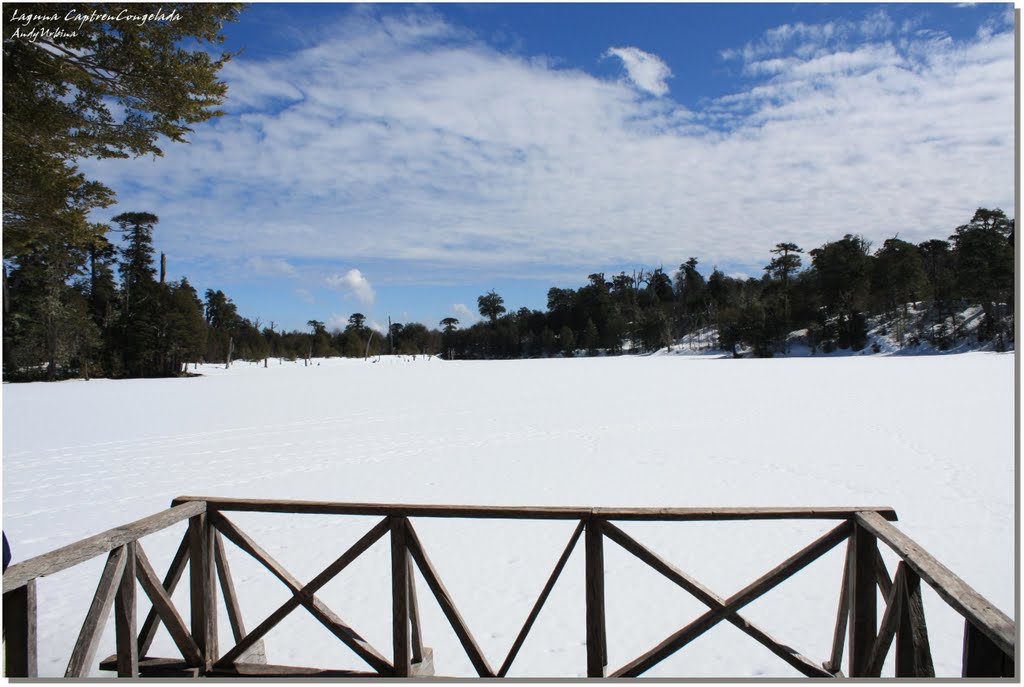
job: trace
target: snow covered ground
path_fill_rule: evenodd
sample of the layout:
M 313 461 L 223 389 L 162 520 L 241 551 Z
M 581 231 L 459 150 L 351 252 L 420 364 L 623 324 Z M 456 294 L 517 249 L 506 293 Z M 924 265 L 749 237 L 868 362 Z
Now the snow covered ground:
M 3 525 L 18 561 L 166 508 L 178 494 L 397 503 L 608 506 L 893 506 L 901 516 L 899 526 L 1007 614 L 1014 614 L 1014 354 L 970 353 L 956 356 L 749 360 L 669 356 L 478 362 L 402 358 L 281 363 L 200 368 L 199 378 L 12 385 L 3 386 Z M 499 666 L 573 529 L 573 522 L 417 520 L 412 524 L 492 666 Z M 624 529 L 726 598 L 835 524 L 808 523 L 626 524 Z M 699 603 L 609 541 L 606 546 L 609 669 L 615 669 L 646 650 L 706 610 Z M 820 662 L 830 651 L 843 554 L 841 546 L 742 612 L 777 638 Z M 579 545 L 514 665 L 510 675 L 578 676 L 586 670 L 582 549 Z M 373 518 L 235 514 L 232 519 L 303 581 L 309 580 L 375 523 Z M 391 655 L 388 543 L 385 538 L 324 589 L 319 596 L 384 654 Z M 103 565 L 100 559 L 39 581 L 40 675 L 62 675 Z M 792 669 L 725 622 L 650 672 L 650 676 L 790 676 Z M 361 668 L 366 666 L 300 608 L 265 638 L 270 663 Z M 283 585 L 229 543 L 229 555 L 248 628 L 254 627 L 289 596 Z M 426 645 L 433 647 L 439 675 L 473 675 L 470 664 L 421 578 L 418 585 Z M 925 602 L 937 672 L 958 676 L 963 622 L 928 589 Z M 153 565 L 163 574 L 185 526 L 142 540 Z M 176 655 L 163 629 L 151 654 Z M 98 656 L 114 653 L 111 621 Z M 222 648 L 230 636 L 225 615 L 221 623 Z M 174 598 L 188 608 L 182 589 Z

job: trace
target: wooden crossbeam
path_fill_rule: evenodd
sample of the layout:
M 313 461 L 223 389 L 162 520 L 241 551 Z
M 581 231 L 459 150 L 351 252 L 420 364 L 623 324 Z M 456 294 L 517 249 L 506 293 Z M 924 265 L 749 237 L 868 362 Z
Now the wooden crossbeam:
M 711 609 L 720 609 L 726 606 L 725 600 L 663 559 L 620 529 L 609 523 L 605 523 L 605 535 L 642 561 L 694 596 Z M 736 613 L 732 613 L 726 619 L 732 624 L 756 640 L 797 670 L 809 677 L 833 677 L 833 675 L 803 655 L 778 641 L 758 626 Z
M 853 549 L 853 543 L 851 539 L 848 543 L 843 568 L 843 574 L 840 591 L 836 622 L 833 639 L 832 650 L 829 660 L 825 662 L 823 667 L 834 675 L 840 673 L 844 650 L 849 617 L 849 600 L 850 568 L 852 561 Z
M 441 581 L 433 565 L 423 549 L 420 541 L 411 523 L 407 522 L 405 530 L 407 537 L 406 544 L 421 573 L 438 602 L 442 611 L 448 620 L 480 677 L 494 677 L 494 673 L 454 603 L 450 594 Z
M 585 521 L 581 521 L 574 531 L 569 541 L 558 560 L 553 570 L 519 633 L 516 638 L 506 658 L 498 672 L 497 677 L 505 677 L 523 644 L 534 623 L 554 586 L 585 528 Z
M 906 567 L 904 578 L 904 601 L 901 611 L 901 619 L 897 630 L 896 643 L 896 677 L 935 677 L 921 592 L 920 578 L 911 568 Z
M 937 560 L 910 538 L 887 522 L 876 513 L 857 513 L 857 522 L 892 548 L 920 578 L 926 581 L 946 603 L 968 620 L 1006 654 L 1011 657 L 1015 656 L 1016 627 L 1013 621 Z
M 900 622 L 902 606 L 904 599 L 904 588 L 903 579 L 905 572 L 905 564 L 901 562 L 897 568 L 896 574 L 886 597 L 886 609 L 878 631 L 878 635 L 870 652 L 866 677 L 880 677 L 882 669 Z
M 86 677 L 91 667 L 105 623 L 108 617 L 125 568 L 127 553 L 123 545 L 110 551 L 96 591 L 78 637 L 66 670 L 65 677 L 74 678 Z
M 876 546 L 874 550 L 875 556 L 875 566 L 877 582 L 879 588 L 882 594 L 883 598 L 888 598 L 894 581 L 890 577 L 886 565 L 879 549 Z
M 313 594 L 308 594 L 303 591 L 303 585 L 269 554 L 220 513 L 211 512 L 210 517 L 215 527 L 240 548 L 258 561 L 286 585 L 303 606 L 329 630 L 379 673 L 390 676 L 393 672 L 393 667 L 390 662 Z M 228 663 L 227 654 L 217 663 Z M 241 645 L 237 645 L 233 652 Z
M 172 639 L 188 665 L 197 666 L 202 662 L 201 653 L 185 624 L 184 620 L 176 609 L 168 592 L 157 576 L 141 545 L 136 546 L 136 575 L 143 589 L 153 604 L 152 612 L 165 624 Z M 138 652 L 139 657 L 145 655 L 140 641 Z
M 407 556 L 407 565 L 408 571 L 407 576 L 408 582 L 409 616 L 411 631 L 411 655 L 413 664 L 423 663 L 424 657 L 424 649 L 422 643 L 421 628 L 414 575 L 413 562 L 411 558 Z
M 165 591 L 168 598 L 172 596 L 183 574 L 189 559 L 189 535 L 186 531 L 173 558 L 161 586 Z M 144 656 L 148 653 L 156 634 L 161 618 L 155 605 L 149 612 L 141 628 L 139 638 L 139 655 Z M 198 661 L 193 665 L 198 665 L 202 661 Z
M 610 677 L 635 677 L 645 672 L 730 615 L 759 597 L 798 572 L 849 536 L 853 525 L 847 520 L 821 537 L 742 590 L 725 601 L 724 606 L 709 611 L 688 625 L 667 638 L 651 650 L 614 672 Z

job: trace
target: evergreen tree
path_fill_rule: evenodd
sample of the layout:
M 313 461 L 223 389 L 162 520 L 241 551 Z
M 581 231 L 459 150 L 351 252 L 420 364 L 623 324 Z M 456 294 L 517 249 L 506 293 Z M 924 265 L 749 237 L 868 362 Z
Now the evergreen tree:
M 837 331 L 836 345 L 841 348 L 862 349 L 866 342 L 866 320 L 864 316 L 870 294 L 872 259 L 869 254 L 870 244 L 863 237 L 847 234 L 842 240 L 828 243 L 810 252 L 819 290 L 826 310 L 826 317 L 835 320 Z
M 119 214 L 111 220 L 119 226 L 126 242 L 121 251 L 122 259 L 119 268 L 121 280 L 121 299 L 118 332 L 118 346 L 124 370 L 129 376 L 151 376 L 163 374 L 159 359 L 161 346 L 159 340 L 161 296 L 155 276 L 156 272 L 153 263 L 153 231 L 158 219 L 154 214 L 142 212 L 132 212 Z
M 908 303 L 920 300 L 927 287 L 927 279 L 921 251 L 915 245 L 896 238 L 885 240 L 882 248 L 875 253 L 872 283 L 872 292 L 878 311 L 889 312 L 894 324 L 899 345 L 903 347 L 909 322 Z
M 478 310 L 482 316 L 490 319 L 492 325 L 496 323 L 498 317 L 506 312 L 503 298 L 492 290 L 478 298 Z
M 572 357 L 575 355 L 576 345 L 576 338 L 573 332 L 567 324 L 561 328 L 559 335 L 561 350 L 565 357 Z
M 207 327 L 203 311 L 203 303 L 194 289 L 184 277 L 179 282 L 161 286 L 162 304 L 158 330 L 159 354 L 161 373 L 168 376 L 178 375 L 187 371 L 187 364 L 198 360 L 206 353 L 207 339 Z

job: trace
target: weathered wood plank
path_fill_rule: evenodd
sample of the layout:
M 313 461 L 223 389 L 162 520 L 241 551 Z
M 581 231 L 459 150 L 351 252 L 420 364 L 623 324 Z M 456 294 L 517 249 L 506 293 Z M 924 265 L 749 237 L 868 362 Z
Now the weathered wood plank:
M 406 531 L 408 548 L 420 571 L 460 641 L 480 677 L 494 677 L 494 673 L 454 603 L 451 596 L 441 581 L 429 558 L 424 551 L 411 523 L 407 522 Z
M 726 601 L 638 542 L 625 532 L 609 523 L 604 523 L 604 534 L 610 539 L 691 594 L 710 608 L 717 609 L 725 606 Z M 775 639 L 765 631 L 737 613 L 728 615 L 727 620 L 767 648 L 790 665 L 808 677 L 834 677 L 831 673 L 798 652 Z
M 136 555 L 137 541 L 124 544 L 125 564 L 115 596 L 114 610 L 117 665 L 117 676 L 133 678 L 138 676 L 138 647 L 136 633 Z
M 412 558 L 407 555 L 408 579 L 409 614 L 411 630 L 412 661 L 415 669 L 415 664 L 422 663 L 424 659 L 422 640 L 421 633 L 421 629 Z
M 505 677 L 509 670 L 546 601 L 585 528 L 586 522 L 581 520 L 571 536 L 569 541 L 558 560 L 553 570 L 511 648 L 497 675 L 499 677 Z
M 409 586 L 409 555 L 406 543 L 407 520 L 400 517 L 391 518 L 391 555 L 393 664 L 396 677 L 408 677 L 411 672 L 410 637 L 409 602 L 408 594 Z
M 10 566 L 3 574 L 3 591 L 7 592 L 22 586 L 30 579 L 51 575 L 116 549 L 128 542 L 133 541 L 205 511 L 205 504 L 201 501 L 191 501 L 181 505 L 104 532 Z
M 1001 651 L 997 645 L 983 633 L 976 628 L 969 620 L 965 620 L 963 648 L 962 677 L 967 678 L 1002 677 L 1014 677 L 1014 663 L 1010 656 Z
M 585 535 L 585 576 L 587 668 L 588 677 L 605 677 L 607 662 L 606 627 L 604 585 L 603 522 L 600 518 L 593 517 L 586 520 Z
M 853 548 L 853 542 L 851 538 L 848 542 L 843 568 L 843 574 L 840 589 L 836 623 L 834 631 L 832 650 L 829 660 L 825 662 L 823 667 L 835 676 L 841 673 L 842 662 L 849 619 L 849 590 Z
M 193 666 L 200 665 L 202 658 L 199 649 L 188 630 L 183 619 L 174 605 L 170 595 L 158 578 L 141 545 L 137 545 L 136 552 L 137 562 L 136 573 L 144 591 L 153 603 L 153 613 L 164 622 L 172 639 L 186 661 Z M 139 655 L 145 655 L 140 642 Z
M 211 512 L 210 518 L 216 527 L 230 540 L 258 561 L 286 585 L 310 613 L 337 637 L 377 671 L 385 675 L 393 675 L 393 667 L 390 662 L 314 595 L 303 593 L 303 585 L 271 556 L 219 512 Z M 235 652 L 241 644 L 225 655 L 224 659 Z M 226 665 L 229 661 L 221 660 L 220 665 Z
M 215 558 L 216 568 L 232 634 L 235 644 L 242 640 L 246 633 L 240 606 L 221 534 L 214 530 Z M 255 663 L 266 662 L 265 648 L 262 642 L 258 642 L 238 660 L 245 662 Z
M 868 664 L 871 650 L 876 640 L 877 622 L 877 574 L 875 564 L 877 553 L 877 542 L 873 534 L 859 526 L 855 528 L 852 536 L 853 552 L 851 563 L 850 589 L 849 676 L 853 678 L 868 676 Z
M 36 583 L 33 578 L 19 588 L 3 593 L 3 624 L 5 661 L 4 665 L 6 677 L 38 678 L 37 639 L 37 602 Z
M 168 571 L 162 583 L 162 587 L 168 598 L 172 596 L 183 574 L 189 558 L 189 534 L 187 529 L 169 566 Z M 139 656 L 146 656 L 152 644 L 161 619 L 155 605 L 148 613 L 140 631 L 139 646 Z M 197 657 L 195 665 L 200 662 Z M 189 633 L 189 639 L 194 644 Z
M 155 677 L 185 677 L 192 678 L 199 677 L 199 668 L 188 664 L 183 659 L 174 658 L 140 657 L 139 662 L 139 676 L 144 678 Z M 117 655 L 111 655 L 99 663 L 100 670 L 109 671 L 117 671 Z
M 212 525 L 211 518 L 207 515 L 204 522 L 203 545 L 203 585 L 208 596 L 205 607 L 205 640 L 206 644 L 204 654 L 206 668 L 211 667 L 216 661 L 219 654 L 218 609 L 217 601 L 218 595 L 217 573 L 215 560 L 216 554 L 216 531 Z
M 884 598 L 888 598 L 894 581 L 890 577 L 885 563 L 877 546 L 874 548 L 875 554 L 875 559 L 876 581 L 881 592 Z
M 208 636 L 210 608 L 215 606 L 208 570 L 209 563 L 207 541 L 207 520 L 209 516 L 208 512 L 192 517 L 189 521 L 188 535 L 189 539 L 190 619 L 191 634 L 202 656 L 201 666 L 205 671 L 212 665 L 216 649 L 210 646 L 211 642 L 215 643 L 214 639 Z
M 664 640 L 651 650 L 614 672 L 610 677 L 635 677 L 645 672 L 730 615 L 734 613 L 798 572 L 849 536 L 853 525 L 846 521 L 816 540 L 728 599 L 723 607 L 708 611 L 697 619 Z
M 896 649 L 896 677 L 935 677 L 921 592 L 920 578 L 911 568 L 906 567 L 903 581 L 904 589 L 900 623 L 897 630 Z
M 606 520 L 654 520 L 677 521 L 787 519 L 849 519 L 859 512 L 875 512 L 886 520 L 896 520 L 896 513 L 891 507 L 789 508 L 617 508 L 510 506 L 467 506 L 461 505 L 344 503 L 291 500 L 221 498 L 216 497 L 180 496 L 173 500 L 175 504 L 197 501 L 208 502 L 210 508 L 222 511 L 238 511 L 379 516 L 521 519 L 563 519 L 578 520 L 596 516 Z
M 127 555 L 123 546 L 110 552 L 88 612 L 84 621 L 66 670 L 65 677 L 86 677 L 91 667 L 100 640 L 103 627 L 108 617 L 125 567 Z
M 234 585 L 222 538 L 219 532 L 215 532 L 215 561 L 217 568 L 218 577 L 233 637 L 236 643 L 246 635 L 240 607 Z
M 902 562 L 898 565 L 895 577 L 889 585 L 890 589 L 886 596 L 886 608 L 878 631 L 878 635 L 871 649 L 867 665 L 867 677 L 880 677 L 882 669 L 900 622 L 904 593 L 903 577 L 905 573 L 905 566 Z
M 376 673 L 343 669 L 329 669 L 308 667 L 267 664 L 239 663 L 227 665 L 217 665 L 208 672 L 208 677 L 219 678 L 301 678 L 351 678 L 364 679 L 382 677 Z
M 906 535 L 887 522 L 876 513 L 858 513 L 857 518 L 860 525 L 890 546 L 910 567 L 918 575 L 930 585 L 946 603 L 967 619 L 1009 656 L 1014 657 L 1016 630 L 1015 623 L 1008 617 Z

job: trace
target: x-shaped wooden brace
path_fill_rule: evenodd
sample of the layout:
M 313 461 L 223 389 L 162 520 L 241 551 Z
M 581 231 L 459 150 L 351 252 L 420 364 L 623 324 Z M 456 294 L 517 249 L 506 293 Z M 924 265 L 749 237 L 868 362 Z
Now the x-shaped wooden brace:
M 315 592 L 324 586 L 360 555 L 390 530 L 389 518 L 385 518 L 311 581 L 304 586 L 264 550 L 219 512 L 211 512 L 209 516 L 213 525 L 230 540 L 262 564 L 289 588 L 293 596 L 217 661 L 214 667 L 226 667 L 231 665 L 270 630 L 299 605 L 303 606 L 329 630 L 381 675 L 390 677 L 394 672 L 393 665 L 382 655 L 315 596 Z
M 607 536 L 696 597 L 711 609 L 685 627 L 673 634 L 651 650 L 613 673 L 610 677 L 637 677 L 723 620 L 727 620 L 761 643 L 798 670 L 811 677 L 834 677 L 830 673 L 798 653 L 775 640 L 757 626 L 738 615 L 738 610 L 761 596 L 849 537 L 852 526 L 847 520 L 727 600 L 721 598 L 650 551 L 609 522 L 604 523 L 604 531 Z

